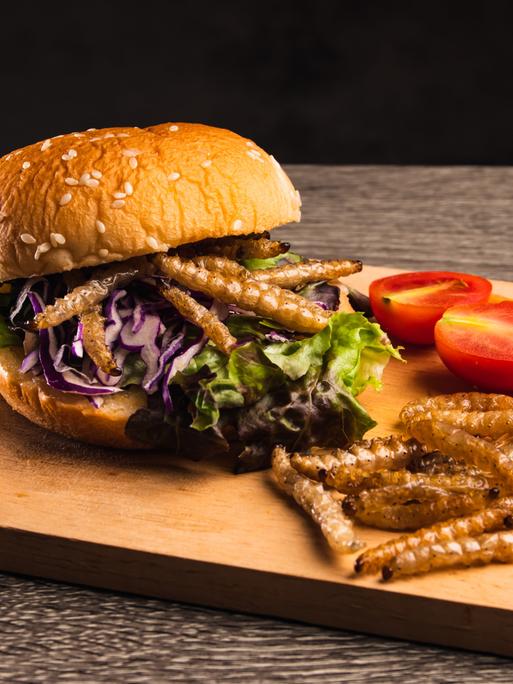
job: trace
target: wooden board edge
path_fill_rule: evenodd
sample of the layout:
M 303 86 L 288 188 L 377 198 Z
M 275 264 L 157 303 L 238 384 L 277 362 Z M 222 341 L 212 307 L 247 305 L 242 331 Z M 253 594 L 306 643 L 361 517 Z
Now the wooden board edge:
M 251 614 L 271 616 L 330 627 L 513 657 L 513 613 L 503 609 L 465 604 L 348 584 L 342 584 L 168 556 L 75 540 L 37 534 L 11 528 L 0 529 L 0 566 L 3 571 L 83 585 Z

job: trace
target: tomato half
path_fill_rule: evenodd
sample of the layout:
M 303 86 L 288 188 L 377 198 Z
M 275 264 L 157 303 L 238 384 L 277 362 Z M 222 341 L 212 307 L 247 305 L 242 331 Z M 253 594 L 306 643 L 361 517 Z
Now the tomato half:
M 513 300 L 496 303 L 456 307 L 447 310 L 435 328 L 435 340 L 438 353 L 447 368 L 460 377 L 481 389 L 497 392 L 513 393 Z
M 432 344 L 434 340 L 434 326 L 448 308 L 461 303 L 469 304 L 486 302 L 492 290 L 492 284 L 484 278 L 474 275 L 452 272 L 432 271 L 405 273 L 379 279 L 371 283 L 369 292 L 371 305 L 374 315 L 384 330 L 400 340 L 416 344 Z

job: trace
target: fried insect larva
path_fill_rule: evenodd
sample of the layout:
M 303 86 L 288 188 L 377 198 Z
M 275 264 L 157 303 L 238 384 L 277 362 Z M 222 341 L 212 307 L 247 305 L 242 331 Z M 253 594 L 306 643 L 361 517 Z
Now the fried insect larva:
M 282 447 L 276 447 L 273 453 L 272 466 L 273 472 L 280 487 L 288 494 L 293 497 L 297 504 L 319 525 L 322 532 L 331 547 L 335 550 L 342 553 L 351 553 L 361 548 L 363 545 L 355 536 L 352 523 L 343 513 L 340 505 L 329 492 L 325 490 L 321 484 L 316 483 L 301 475 L 291 466 L 289 454 Z
M 409 549 L 400 554 L 382 569 L 383 579 L 388 580 L 394 577 L 425 572 L 436 569 L 460 565 L 468 566 L 478 563 L 488 564 L 494 561 L 508 563 L 513 562 L 513 531 L 499 531 L 474 537 L 463 537 L 453 540 L 433 543 L 419 546 L 414 549 Z
M 244 267 L 233 260 L 223 256 L 213 255 L 204 255 L 191 258 L 194 264 L 201 268 L 211 271 L 217 271 L 227 275 L 234 276 L 241 279 L 251 276 L 251 272 Z
M 234 237 L 228 239 L 224 242 L 217 243 L 213 245 L 213 253 L 225 256 L 237 260 L 255 258 L 265 259 L 272 258 L 285 253 L 290 249 L 289 243 L 285 243 L 268 239 L 264 237 L 258 238 L 240 238 Z
M 267 233 L 254 236 L 231 236 L 219 239 L 207 239 L 195 244 L 186 245 L 178 248 L 178 255 L 188 258 L 203 254 L 209 254 L 222 256 L 235 260 L 255 258 L 259 258 L 263 259 L 275 257 L 288 251 L 291 246 L 287 243 L 270 240 Z
M 89 281 L 76 287 L 64 297 L 56 300 L 54 304 L 46 306 L 45 310 L 35 316 L 35 324 L 38 329 L 53 327 L 93 307 L 104 299 L 114 290 L 124 286 L 141 275 L 147 275 L 151 270 L 151 266 L 145 258 L 135 258 L 124 262 L 115 264 L 101 270 L 95 271 Z
M 440 395 L 412 401 L 405 405 L 400 414 L 401 421 L 406 425 L 417 419 L 429 419 L 433 411 L 454 411 L 471 412 L 475 411 L 482 412 L 492 411 L 513 410 L 513 398 L 505 395 L 493 394 L 486 394 L 478 392 L 462 392 L 446 395 Z
M 468 475 L 464 472 L 451 475 L 440 474 L 430 475 L 422 473 L 413 473 L 406 469 L 396 470 L 381 470 L 370 473 L 360 468 L 335 465 L 329 469 L 312 469 L 307 462 L 308 457 L 302 457 L 298 454 L 294 454 L 291 459 L 292 466 L 300 472 L 316 480 L 323 482 L 325 486 L 331 487 L 344 494 L 357 493 L 363 490 L 381 488 L 391 486 L 417 485 L 431 487 L 456 493 L 489 488 L 488 482 L 484 476 Z
M 450 494 L 434 488 L 416 486 L 410 488 L 411 499 L 407 500 L 408 492 L 408 487 L 391 487 L 379 490 L 367 490 L 357 495 L 348 495 L 343 502 L 343 509 L 346 515 L 372 527 L 391 530 L 414 530 L 422 527 L 426 527 L 440 521 L 469 514 L 483 508 L 490 503 L 489 491 L 474 491 L 462 494 Z
M 323 482 L 323 474 L 332 469 L 340 466 L 342 456 L 348 453 L 341 450 L 333 450 L 317 448 L 313 448 L 311 454 L 306 454 L 294 453 L 291 457 L 291 465 L 301 474 L 311 479 L 319 482 Z M 341 454 L 340 460 L 337 453 Z
M 368 509 L 380 508 L 386 505 L 401 505 L 408 502 L 414 502 L 426 500 L 437 500 L 447 494 L 439 488 L 428 486 L 424 484 L 414 483 L 408 483 L 399 485 L 391 485 L 377 489 L 363 490 L 357 494 L 351 496 L 352 501 L 356 502 L 360 505 Z
M 508 492 L 513 491 L 513 459 L 489 440 L 471 435 L 465 431 L 443 422 L 424 421 L 419 420 L 410 424 L 409 430 L 414 437 L 430 448 L 439 450 L 448 455 L 456 458 L 465 459 L 466 462 L 476 466 L 486 473 L 490 473 L 492 478 L 496 479 L 498 484 L 504 485 Z
M 213 342 L 215 346 L 228 356 L 237 343 L 236 338 L 232 336 L 227 327 L 211 312 L 186 293 L 176 287 L 167 285 L 161 285 L 159 290 L 163 297 L 169 301 L 183 317 L 199 327 L 202 328 L 206 336 Z
M 513 513 L 513 498 L 506 497 L 496 501 L 493 506 L 464 517 L 447 520 L 425 528 L 420 529 L 413 533 L 398 537 L 366 551 L 358 557 L 355 563 L 355 572 L 360 573 L 371 573 L 378 572 L 380 568 L 387 564 L 395 557 L 409 550 L 413 550 L 424 544 L 432 544 L 450 541 L 465 536 L 470 537 L 504 528 L 506 519 Z
M 342 260 L 322 261 L 312 260 L 303 262 L 283 265 L 272 268 L 255 270 L 251 272 L 251 277 L 257 280 L 285 288 L 294 288 L 314 282 L 331 280 L 361 271 L 362 267 L 361 261 L 347 260 Z
M 415 455 L 423 452 L 423 448 L 417 440 L 402 436 L 392 435 L 383 438 L 376 437 L 370 440 L 362 440 L 349 447 L 348 452 L 356 458 L 355 464 L 364 469 L 371 471 L 386 469 L 390 469 L 394 470 L 404 468 Z
M 210 295 L 224 303 L 238 305 L 259 315 L 269 317 L 291 330 L 314 333 L 323 329 L 329 321 L 330 314 L 311 302 L 290 291 L 256 281 L 250 278 L 244 280 L 198 267 L 192 261 L 176 256 L 157 255 L 154 259 L 155 264 L 165 274 L 191 290 L 196 290 Z
M 394 470 L 404 468 L 414 456 L 422 452 L 422 446 L 414 439 L 393 435 L 384 438 L 376 437 L 369 440 L 362 440 L 354 443 L 346 449 L 319 447 L 312 447 L 309 454 L 293 454 L 294 466 L 300 468 L 302 473 L 314 480 L 321 481 L 323 472 L 338 468 L 347 468 L 363 470 L 366 474 L 377 470 L 386 469 Z
M 487 437 L 495 439 L 512 432 L 513 428 L 513 409 L 508 409 L 492 411 L 463 411 L 454 409 L 452 410 L 434 410 L 425 415 L 420 413 L 410 421 L 429 419 L 435 421 L 441 421 L 462 429 L 475 436 Z
M 424 452 L 419 451 L 412 459 L 408 465 L 408 470 L 413 473 L 420 473 L 430 475 L 444 474 L 447 475 L 453 475 L 464 472 L 468 475 L 474 475 L 478 476 L 482 475 L 482 471 L 472 466 L 467 465 L 463 460 L 447 456 L 437 451 L 428 452 Z
M 106 374 L 111 375 L 119 376 L 121 372 L 116 363 L 111 350 L 105 342 L 105 319 L 102 314 L 101 307 L 99 304 L 81 314 L 80 321 L 83 326 L 83 345 L 86 352 L 95 365 Z

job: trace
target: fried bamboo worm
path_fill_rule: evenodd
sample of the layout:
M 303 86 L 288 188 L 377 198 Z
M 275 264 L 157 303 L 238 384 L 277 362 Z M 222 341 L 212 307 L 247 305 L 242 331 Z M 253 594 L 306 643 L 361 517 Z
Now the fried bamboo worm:
M 83 326 L 83 343 L 85 351 L 93 362 L 100 370 L 109 375 L 115 376 L 119 376 L 121 372 L 116 363 L 111 350 L 105 342 L 105 319 L 102 314 L 101 306 L 98 304 L 80 315 L 80 321 Z
M 428 572 L 432 570 L 463 565 L 468 566 L 476 564 L 488 564 L 492 562 L 498 562 L 509 563 L 513 562 L 513 531 L 499 531 L 474 537 L 462 537 L 455 540 L 423 545 L 401 553 L 387 565 L 382 568 L 383 579 L 388 580 L 393 577 Z
M 493 394 L 486 394 L 478 392 L 464 392 L 445 395 L 440 395 L 412 401 L 405 405 L 401 411 L 400 418 L 405 425 L 409 425 L 412 421 L 420 418 L 425 419 L 429 419 L 433 411 L 450 411 L 455 410 L 465 412 L 471 412 L 475 411 L 484 412 L 492 411 L 513 410 L 513 398 L 505 395 Z
M 344 500 L 342 506 L 347 516 L 369 526 L 387 530 L 414 530 L 431 525 L 440 521 L 469 514 L 483 508 L 493 500 L 489 490 L 483 491 L 473 491 L 462 494 L 448 494 L 440 489 L 417 486 L 413 487 L 389 487 L 378 490 L 367 490 L 356 495 L 348 495 Z
M 353 468 L 358 468 L 368 473 L 384 469 L 397 470 L 406 467 L 411 460 L 424 450 L 415 439 L 392 435 L 385 438 L 375 437 L 370 440 L 363 440 L 356 442 L 346 449 L 333 449 L 321 447 L 312 447 L 311 453 L 307 455 L 298 454 L 293 457 L 301 462 L 302 472 L 312 479 L 320 480 L 319 470 L 326 471 L 336 467 Z
M 163 297 L 169 301 L 183 317 L 199 327 L 202 328 L 207 337 L 214 343 L 216 347 L 228 355 L 237 344 L 237 340 L 231 334 L 226 326 L 210 311 L 195 300 L 189 295 L 176 287 L 167 285 L 160 285 L 159 290 Z
M 492 411 L 463 411 L 454 409 L 452 410 L 435 410 L 431 411 L 426 414 L 418 414 L 410 421 L 410 425 L 417 420 L 421 420 L 428 419 L 434 421 L 440 421 L 461 429 L 475 436 L 488 437 L 492 439 L 497 439 L 507 434 L 511 434 L 513 430 L 513 409 L 507 409 Z
M 243 279 L 251 276 L 251 272 L 244 267 L 233 260 L 223 256 L 210 255 L 193 257 L 192 260 L 196 266 L 211 271 L 215 271 L 223 273 L 225 275 L 234 276 L 240 279 Z
M 472 537 L 487 532 L 496 531 L 505 527 L 510 527 L 513 523 L 511 516 L 513 512 L 513 498 L 507 497 L 495 501 L 494 506 L 463 517 L 447 520 L 419 530 L 411 534 L 403 535 L 366 551 L 358 557 L 355 563 L 355 573 L 376 573 L 398 555 L 414 549 L 421 545 L 447 542 L 462 537 Z
M 273 454 L 272 465 L 273 472 L 280 487 L 295 500 L 298 505 L 319 525 L 322 533 L 331 547 L 335 550 L 342 553 L 351 553 L 361 548 L 363 544 L 355 537 L 352 523 L 343 513 L 339 504 L 328 491 L 324 490 L 322 484 L 315 483 L 296 472 L 290 464 L 289 454 L 282 447 L 276 447 Z
M 510 456 L 499 448 L 495 443 L 483 438 L 471 435 L 465 431 L 443 422 L 419 421 L 412 422 L 409 429 L 412 435 L 430 448 L 441 451 L 447 455 L 462 459 L 471 464 L 476 466 L 486 473 L 490 473 L 491 477 L 500 485 L 504 486 L 507 492 L 513 492 L 513 461 Z
M 144 258 L 135 258 L 125 262 L 113 264 L 105 269 L 95 271 L 91 279 L 85 283 L 75 288 L 64 297 L 56 300 L 53 305 L 48 305 L 44 311 L 35 316 L 35 325 L 38 329 L 53 327 L 58 325 L 74 316 L 78 315 L 100 303 L 115 289 L 123 287 L 136 278 L 150 273 L 152 265 Z
M 285 288 L 291 289 L 314 282 L 332 280 L 341 277 L 351 275 L 362 270 L 362 261 L 346 260 L 318 261 L 313 260 L 298 263 L 282 265 L 272 268 L 255 270 L 251 272 L 251 277 L 259 281 Z
M 481 471 L 473 466 L 470 466 L 462 460 L 447 456 L 437 451 L 427 452 L 419 451 L 417 455 L 416 453 L 407 466 L 408 470 L 413 473 L 422 473 L 428 475 L 435 475 L 440 474 L 449 475 L 453 475 L 461 473 L 478 476 L 482 475 Z
M 232 236 L 219 239 L 207 239 L 198 243 L 177 248 L 178 254 L 183 257 L 188 258 L 203 254 L 210 254 L 222 256 L 235 260 L 255 258 L 259 258 L 263 259 L 275 257 L 289 251 L 290 247 L 289 243 L 270 240 L 267 233 L 256 236 Z
M 406 469 L 398 470 L 381 470 L 371 473 L 362 469 L 354 467 L 335 466 L 329 469 L 312 469 L 308 463 L 308 458 L 299 454 L 294 454 L 291 459 L 292 466 L 299 472 L 324 483 L 324 485 L 335 489 L 344 494 L 357 493 L 363 490 L 372 489 L 377 489 L 390 486 L 417 485 L 423 485 L 436 488 L 450 492 L 458 493 L 476 489 L 485 489 L 489 488 L 488 482 L 484 476 L 469 475 L 462 473 L 451 475 L 440 474 L 432 475 L 421 473 L 413 473 Z
M 313 333 L 322 330 L 328 323 L 330 314 L 311 302 L 290 291 L 250 279 L 242 280 L 216 272 L 200 268 L 191 261 L 175 256 L 157 255 L 154 259 L 156 266 L 165 274 L 191 290 L 196 290 L 210 295 L 226 304 L 234 304 L 262 316 L 269 317 L 291 330 Z

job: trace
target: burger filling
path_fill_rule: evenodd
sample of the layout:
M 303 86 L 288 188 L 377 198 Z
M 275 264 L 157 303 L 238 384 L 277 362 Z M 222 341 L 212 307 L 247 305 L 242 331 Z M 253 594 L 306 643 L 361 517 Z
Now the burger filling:
M 399 357 L 377 324 L 365 315 L 365 301 L 336 280 L 362 269 L 360 261 L 306 261 L 289 250 L 289 246 L 263 235 L 214 239 L 181 247 L 171 252 L 133 259 L 95 269 L 85 269 L 9 283 L 0 288 L 0 346 L 24 345 L 23 373 L 43 376 L 48 385 L 60 391 L 82 395 L 99 409 L 105 396 L 125 391 L 131 386 L 140 386 L 148 396 L 147 406 L 133 414 L 126 425 L 126 433 L 138 442 L 196 457 L 205 451 L 235 455 L 238 472 L 268 467 L 273 446 L 281 443 L 290 451 L 307 449 L 312 445 L 342 447 L 359 438 L 375 424 L 355 397 L 369 384 L 379 388 L 381 375 L 390 356 Z M 348 305 L 348 296 L 357 310 Z

